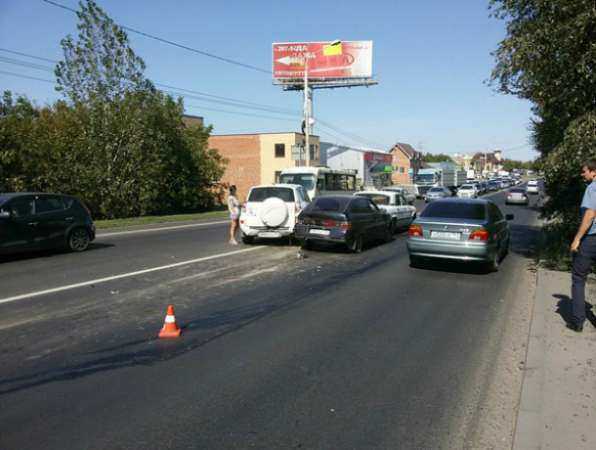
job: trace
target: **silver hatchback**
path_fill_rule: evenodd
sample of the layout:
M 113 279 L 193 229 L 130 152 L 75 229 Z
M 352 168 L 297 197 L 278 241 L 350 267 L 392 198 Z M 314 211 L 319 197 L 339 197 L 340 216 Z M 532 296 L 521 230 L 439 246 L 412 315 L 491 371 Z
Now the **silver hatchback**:
M 424 259 L 466 261 L 475 261 L 489 264 L 491 270 L 496 271 L 501 260 L 508 251 L 510 240 L 510 229 L 507 221 L 513 220 L 513 215 L 504 216 L 496 205 L 491 200 L 477 199 L 445 199 L 430 203 L 409 228 L 407 245 L 411 263 L 414 267 Z

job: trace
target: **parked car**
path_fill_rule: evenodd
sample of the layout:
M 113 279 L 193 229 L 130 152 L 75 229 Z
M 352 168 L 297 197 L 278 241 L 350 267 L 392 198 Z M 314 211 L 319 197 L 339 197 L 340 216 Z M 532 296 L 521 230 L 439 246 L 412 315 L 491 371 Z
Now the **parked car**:
M 527 184 L 527 189 L 526 189 L 528 194 L 539 194 L 540 191 L 539 184 L 538 180 L 534 179 L 535 180 L 529 180 Z
M 488 185 L 488 190 L 491 191 L 497 191 L 500 189 L 501 185 L 499 181 L 495 180 L 489 180 Z
M 74 197 L 66 195 L 43 193 L 0 193 L 0 254 L 9 254 L 21 252 L 64 247 L 76 252 L 84 251 L 95 238 L 95 228 L 89 211 L 81 201 Z
M 414 184 L 409 185 L 399 185 L 389 186 L 381 188 L 382 191 L 387 191 L 396 192 L 402 194 L 406 200 L 408 204 L 413 204 L 417 197 L 418 199 L 421 195 L 419 192 L 418 187 Z
M 425 197 L 425 202 L 428 203 L 437 200 L 450 197 L 453 195 L 451 191 L 444 187 L 431 187 L 428 191 Z
M 497 270 L 501 260 L 508 251 L 510 239 L 510 231 L 507 221 L 513 219 L 513 215 L 508 215 L 504 217 L 500 210 L 492 201 L 483 199 L 444 199 L 429 204 L 409 228 L 407 246 L 412 266 L 416 266 L 423 260 L 437 260 L 476 261 L 488 264 L 491 270 Z
M 359 197 L 365 197 L 370 199 L 381 209 L 388 213 L 391 217 L 391 229 L 393 233 L 402 228 L 407 228 L 415 218 L 416 214 L 416 208 L 407 202 L 402 193 L 390 191 L 374 191 L 364 191 L 353 194 Z
M 511 188 L 507 194 L 506 199 L 506 204 L 516 204 L 529 205 L 529 199 L 526 190 L 523 188 Z
M 274 238 L 289 237 L 293 235 L 297 216 L 309 203 L 308 195 L 301 185 L 294 184 L 257 185 L 250 188 L 246 202 L 241 209 L 239 223 L 242 235 L 242 240 L 246 245 L 254 242 L 255 238 Z
M 478 192 L 476 188 L 473 184 L 464 184 L 458 189 L 457 193 L 457 197 L 460 198 L 475 198 L 478 196 Z
M 376 206 L 373 201 L 366 197 L 356 196 L 322 196 L 314 199 L 312 203 L 301 212 L 297 220 L 295 237 L 300 241 L 303 248 L 310 248 L 312 244 L 318 242 L 337 243 L 345 245 L 353 252 L 361 252 L 366 242 L 376 240 L 390 241 L 392 237 L 391 230 L 391 216 Z

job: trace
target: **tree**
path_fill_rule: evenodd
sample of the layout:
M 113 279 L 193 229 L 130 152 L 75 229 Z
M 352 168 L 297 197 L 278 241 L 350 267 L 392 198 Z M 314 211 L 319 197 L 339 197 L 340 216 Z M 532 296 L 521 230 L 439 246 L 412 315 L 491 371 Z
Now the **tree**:
M 514 95 L 531 101 L 537 118 L 533 123 L 534 141 L 537 149 L 545 155 L 554 149 L 563 139 L 567 126 L 578 117 L 594 109 L 596 88 L 596 47 L 594 43 L 596 28 L 596 11 L 593 0 L 490 0 L 494 16 L 507 21 L 507 36 L 499 45 L 495 53 L 496 64 L 491 78 L 501 92 Z
M 422 158 L 423 162 L 427 163 L 446 162 L 453 162 L 452 158 L 448 155 L 440 153 L 441 154 L 433 154 L 428 152 L 424 154 Z
M 573 201 L 561 187 L 577 185 L 579 167 L 570 167 L 569 162 L 580 163 L 576 155 L 596 152 L 593 145 L 590 150 L 581 150 L 591 128 L 592 137 L 595 133 L 593 116 L 596 110 L 596 48 L 594 44 L 596 33 L 596 11 L 593 0 L 491 0 L 490 4 L 495 16 L 507 21 L 507 34 L 494 54 L 496 62 L 491 79 L 500 92 L 514 95 L 532 102 L 535 116 L 532 125 L 533 141 L 537 150 L 541 153 L 540 161 L 545 170 L 554 170 L 557 175 L 552 177 L 547 174 L 547 190 L 551 199 L 545 210 L 549 216 L 569 216 L 579 201 L 579 190 L 571 189 Z
M 86 102 L 92 100 L 109 100 L 121 98 L 125 92 L 139 90 L 154 90 L 152 83 L 144 77 L 145 64 L 141 58 L 136 55 L 130 46 L 126 32 L 120 27 L 92 0 L 79 3 L 80 9 L 77 13 L 79 20 L 77 27 L 79 33 L 76 41 L 69 35 L 61 41 L 64 57 L 56 66 L 57 90 L 64 93 L 72 102 Z

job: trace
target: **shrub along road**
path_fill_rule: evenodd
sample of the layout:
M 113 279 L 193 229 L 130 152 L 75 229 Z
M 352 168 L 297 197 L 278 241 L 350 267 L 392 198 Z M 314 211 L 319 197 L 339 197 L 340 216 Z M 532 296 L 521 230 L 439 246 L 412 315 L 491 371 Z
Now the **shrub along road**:
M 326 250 L 307 252 L 305 259 L 296 257 L 296 248 L 281 244 L 252 247 L 225 245 L 226 224 L 132 234 L 101 237 L 91 251 L 81 254 L 48 254 L 10 259 L 1 264 L 2 299 L 163 266 L 169 267 L 0 303 L 0 448 L 59 449 L 147 448 L 443 448 L 480 447 L 511 439 L 521 376 L 516 364 L 524 357 L 531 283 L 527 255 L 536 233 L 536 212 L 526 207 L 503 207 L 504 212 L 514 212 L 512 251 L 497 273 L 486 274 L 463 266 L 448 266 L 438 270 L 409 268 L 403 232 L 391 243 L 374 247 L 358 255 Z M 173 303 L 184 334 L 176 341 L 155 340 L 168 304 Z M 503 193 L 493 197 L 502 205 Z

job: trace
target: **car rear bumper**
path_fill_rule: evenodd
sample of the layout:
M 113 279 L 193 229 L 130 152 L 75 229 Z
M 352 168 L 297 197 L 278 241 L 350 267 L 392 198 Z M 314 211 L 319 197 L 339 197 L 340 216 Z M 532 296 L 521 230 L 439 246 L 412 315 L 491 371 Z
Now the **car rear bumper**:
M 407 246 L 410 256 L 429 258 L 446 259 L 464 261 L 490 261 L 496 250 L 495 244 L 490 244 L 471 242 L 462 242 L 432 241 L 428 239 L 410 238 L 407 242 Z
M 304 241 L 304 240 L 326 242 L 330 242 L 344 244 L 348 242 L 351 234 L 349 231 L 345 231 L 338 228 L 324 228 L 317 226 L 301 225 L 297 223 L 295 230 L 295 235 L 296 239 Z M 329 235 L 314 234 L 311 230 L 325 230 L 329 231 Z
M 509 204 L 522 204 L 527 205 L 529 201 L 528 198 L 506 198 L 506 203 Z

